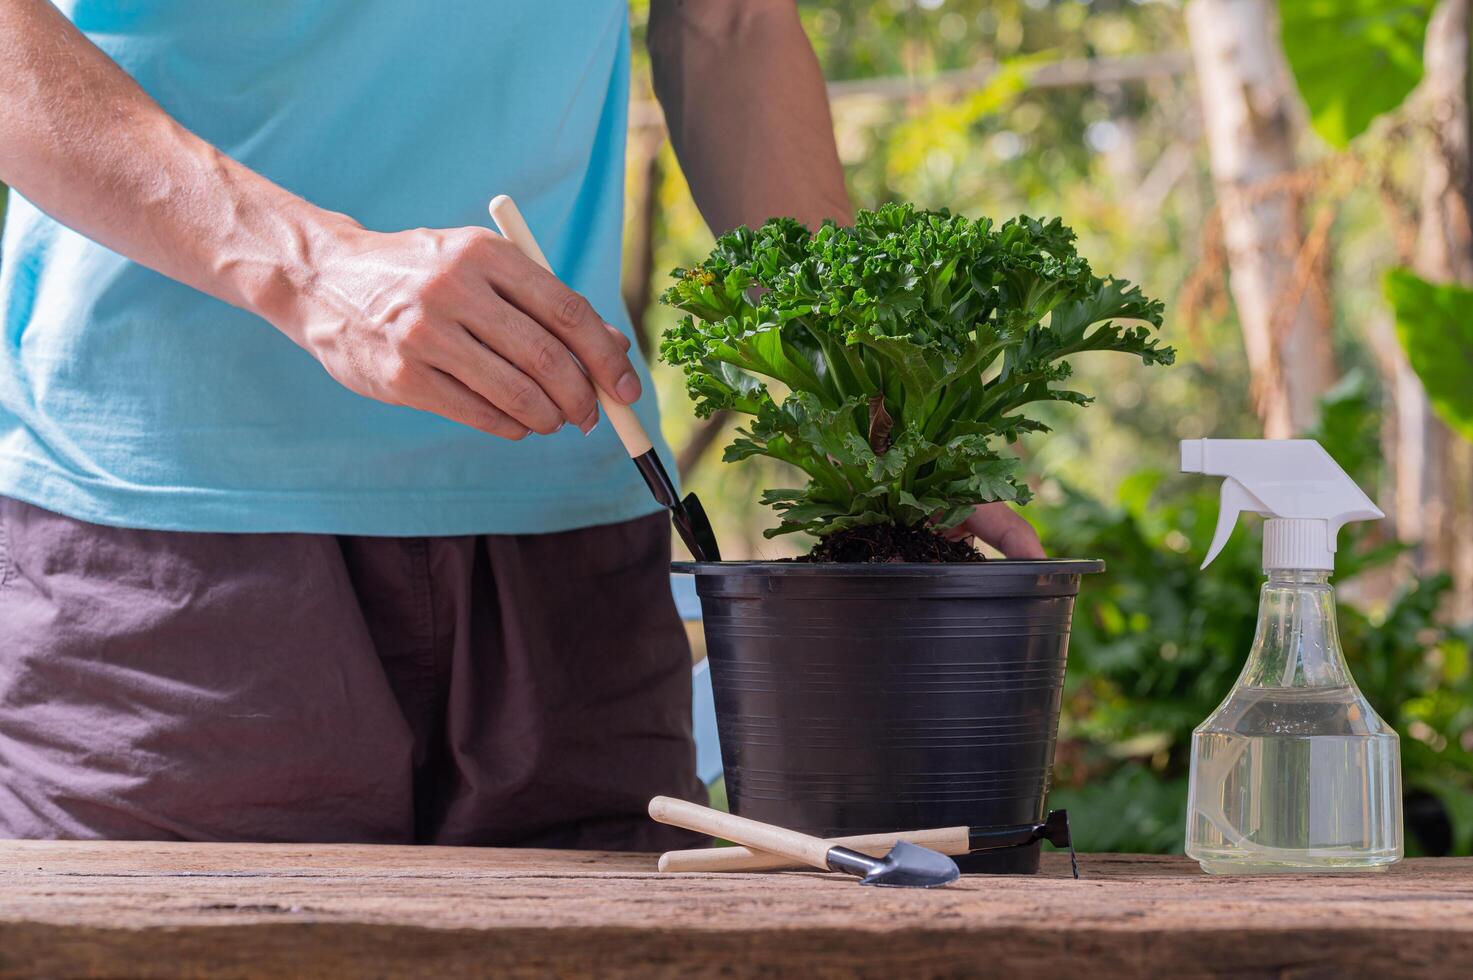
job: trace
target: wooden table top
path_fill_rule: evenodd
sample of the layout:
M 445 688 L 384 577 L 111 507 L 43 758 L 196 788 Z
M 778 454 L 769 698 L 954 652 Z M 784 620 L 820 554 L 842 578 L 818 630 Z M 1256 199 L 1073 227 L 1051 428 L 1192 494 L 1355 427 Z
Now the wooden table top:
M 1037 877 L 971 877 L 932 891 L 867 888 L 841 876 L 810 873 L 660 876 L 650 856 L 544 851 L 342 845 L 260 845 L 96 842 L 0 842 L 0 976 L 196 976 L 699 975 L 793 971 L 809 976 L 1081 975 L 1473 976 L 1473 859 L 1409 860 L 1382 874 L 1211 878 L 1183 858 L 1107 855 L 1081 856 L 1082 880 L 1068 877 L 1066 854 L 1048 853 Z

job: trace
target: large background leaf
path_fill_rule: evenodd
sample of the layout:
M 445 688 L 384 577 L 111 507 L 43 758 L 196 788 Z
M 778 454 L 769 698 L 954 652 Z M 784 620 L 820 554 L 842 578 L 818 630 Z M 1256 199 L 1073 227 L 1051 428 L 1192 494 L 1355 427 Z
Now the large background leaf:
M 1473 363 L 1473 290 L 1455 284 L 1433 285 L 1405 269 L 1391 269 L 1384 279 L 1385 293 L 1395 313 L 1397 335 L 1437 414 L 1452 428 L 1465 438 L 1473 441 L 1473 387 L 1469 383 L 1470 367 Z
M 1430 0 L 1286 0 L 1279 4 L 1283 47 L 1316 131 L 1333 146 L 1344 147 L 1379 115 L 1396 108 L 1422 79 L 1423 40 L 1434 3 Z

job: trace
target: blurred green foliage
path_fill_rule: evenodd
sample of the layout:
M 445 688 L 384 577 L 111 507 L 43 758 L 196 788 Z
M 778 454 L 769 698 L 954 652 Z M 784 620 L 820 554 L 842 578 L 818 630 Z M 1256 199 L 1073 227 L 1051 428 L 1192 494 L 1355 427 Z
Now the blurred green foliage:
M 1438 285 L 1427 282 L 1405 268 L 1389 270 L 1384 279 L 1385 292 L 1395 315 L 1397 335 L 1435 410 L 1446 424 L 1467 439 L 1473 440 L 1473 350 L 1473 322 L 1469 318 L 1473 308 L 1473 290 L 1457 284 Z
M 1282 45 L 1316 132 L 1333 147 L 1343 147 L 1368 127 L 1374 118 L 1398 106 L 1420 81 L 1423 71 L 1422 57 L 1424 38 L 1435 0 L 1294 0 L 1279 4 Z

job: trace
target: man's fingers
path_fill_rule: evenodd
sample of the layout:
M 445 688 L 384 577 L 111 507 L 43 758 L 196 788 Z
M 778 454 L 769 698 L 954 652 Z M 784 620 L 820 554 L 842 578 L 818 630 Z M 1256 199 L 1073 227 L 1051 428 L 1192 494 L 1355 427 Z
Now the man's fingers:
M 573 356 L 560 340 L 516 308 L 497 298 L 483 319 L 467 318 L 467 327 L 476 339 L 516 366 L 525 375 L 531 378 L 555 404 L 563 419 L 570 421 L 586 433 L 598 420 L 596 396 L 591 383 Z
M 515 441 L 529 435 L 530 429 L 497 408 L 480 395 L 468 388 L 453 377 L 437 369 L 426 368 L 421 379 L 429 396 L 429 402 L 422 407 L 460 423 L 499 437 Z
M 971 516 L 952 530 L 958 536 L 973 535 L 1000 551 L 1008 558 L 1025 559 L 1042 559 L 1046 556 L 1036 532 L 1027 521 L 1004 502 L 999 501 L 978 506 Z
M 456 326 L 443 354 L 431 354 L 428 363 L 456 380 L 463 386 L 525 427 L 540 434 L 549 434 L 560 429 L 567 419 L 538 383 L 494 351 L 487 348 L 469 330 Z
M 1021 559 L 1045 559 L 1046 555 L 1036 531 L 1025 521 L 1019 517 L 1019 524 L 1004 531 L 993 545 L 1008 558 Z
M 503 261 L 494 263 L 491 281 L 497 291 L 563 343 L 577 358 L 599 386 L 624 403 L 636 402 L 642 392 L 641 383 L 627 355 L 627 344 L 615 339 L 604 322 L 582 296 L 571 290 L 554 276 L 522 255 L 512 244 L 506 243 L 502 250 Z

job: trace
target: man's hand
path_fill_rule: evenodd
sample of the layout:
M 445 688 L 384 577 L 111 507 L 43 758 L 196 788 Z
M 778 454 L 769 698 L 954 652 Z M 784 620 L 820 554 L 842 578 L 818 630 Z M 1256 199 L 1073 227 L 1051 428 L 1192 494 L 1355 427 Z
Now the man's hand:
M 260 303 L 269 319 L 316 357 L 336 380 L 353 391 L 386 402 L 427 410 L 506 439 L 519 439 L 532 432 L 548 435 L 570 422 L 586 434 L 599 421 L 596 395 L 589 376 L 621 402 L 634 402 L 642 388 L 628 356 L 629 340 L 599 317 L 587 301 L 522 254 L 517 247 L 486 228 L 421 229 L 383 235 L 352 226 L 319 243 L 312 278 Z
M 948 531 L 946 536 L 954 540 L 969 537 L 975 537 L 1002 552 L 1005 557 L 1017 559 L 1042 559 L 1046 557 L 1038 535 L 1028 522 L 1004 502 L 995 502 L 978 506 L 968 518 Z

